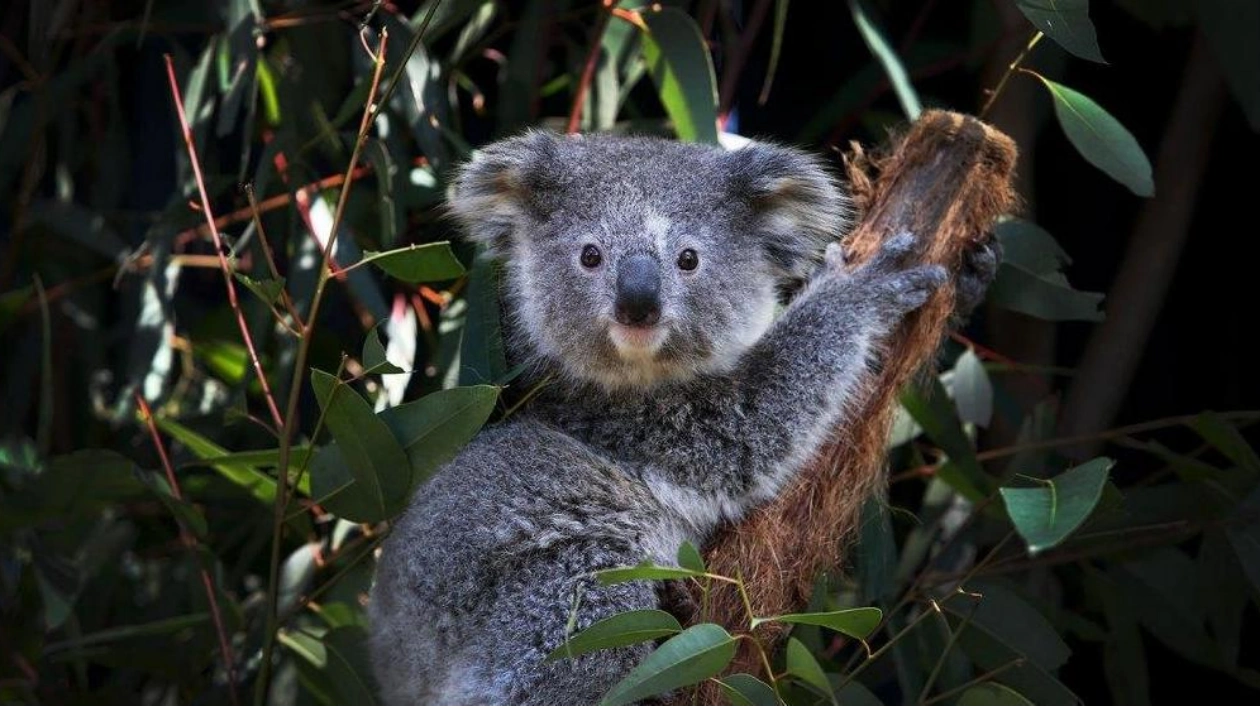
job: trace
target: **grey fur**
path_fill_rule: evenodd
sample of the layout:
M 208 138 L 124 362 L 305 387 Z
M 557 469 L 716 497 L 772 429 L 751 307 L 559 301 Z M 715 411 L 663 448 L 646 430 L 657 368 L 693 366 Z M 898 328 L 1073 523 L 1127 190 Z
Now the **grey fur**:
M 384 698 L 392 703 L 579 704 L 594 702 L 652 650 L 645 644 L 546 663 L 543 658 L 564 641 L 571 612 L 577 606 L 575 631 L 620 611 L 658 606 L 656 588 L 645 582 L 600 587 L 589 576 L 592 571 L 644 561 L 670 564 L 684 539 L 701 546 L 720 522 L 734 520 L 774 496 L 823 443 L 866 378 L 882 339 L 905 314 L 920 306 L 947 277 L 941 267 L 904 267 L 916 244 L 910 235 L 896 237 L 867 265 L 849 272 L 834 241 L 845 229 L 846 201 L 818 160 L 788 148 L 756 144 L 734 152 L 649 138 L 597 137 L 565 138 L 535 132 L 487 147 L 462 173 L 450 206 L 470 236 L 506 262 L 505 311 L 512 357 L 530 363 L 529 379 L 552 375 L 556 380 L 511 420 L 486 430 L 419 492 L 385 544 L 372 597 L 373 660 Z M 614 344 L 611 331 L 618 259 L 646 252 L 661 264 L 661 342 Z M 782 288 L 808 276 L 809 282 L 776 319 L 772 317 Z M 579 262 L 584 244 L 599 246 L 603 263 L 592 270 Z M 674 264 L 684 247 L 699 253 L 699 267 L 687 273 Z

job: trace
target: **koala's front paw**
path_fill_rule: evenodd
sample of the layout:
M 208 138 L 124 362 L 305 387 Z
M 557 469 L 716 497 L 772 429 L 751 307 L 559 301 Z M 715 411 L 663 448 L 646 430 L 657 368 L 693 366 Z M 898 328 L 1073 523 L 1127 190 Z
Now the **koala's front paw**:
M 859 291 L 868 297 L 868 301 L 883 320 L 891 322 L 922 306 L 932 294 L 946 282 L 948 275 L 946 269 L 938 265 L 910 265 L 909 262 L 917 252 L 917 240 L 912 234 L 902 233 L 887 239 L 874 257 L 854 274 L 854 283 Z
M 964 255 L 962 266 L 958 277 L 955 310 L 955 316 L 960 319 L 965 319 L 984 299 L 988 288 L 994 280 L 1003 255 L 1000 243 L 996 238 L 990 238 L 985 241 L 978 243 Z

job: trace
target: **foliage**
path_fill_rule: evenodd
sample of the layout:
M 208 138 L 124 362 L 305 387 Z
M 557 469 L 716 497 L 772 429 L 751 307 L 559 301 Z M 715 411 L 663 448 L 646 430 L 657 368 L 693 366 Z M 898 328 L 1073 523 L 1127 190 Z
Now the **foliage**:
M 787 28 L 820 12 L 806 3 L 757 2 L 741 14 L 724 2 L 619 3 L 470 0 L 299 3 L 233 0 L 159 3 L 32 3 L 2 11 L 29 39 L 1 37 L 9 65 L 0 72 L 0 189 L 10 221 L 0 225 L 0 333 L 5 340 L 0 397 L 0 698 L 9 703 L 91 701 L 372 703 L 376 698 L 363 646 L 373 553 L 410 496 L 487 422 L 510 416 L 531 392 L 514 387 L 498 330 L 495 268 L 453 237 L 440 205 L 453 168 L 487 140 L 539 124 L 557 129 L 634 130 L 715 143 L 791 79 L 836 92 L 817 116 L 797 116 L 790 139 L 813 141 L 828 131 L 877 142 L 899 116 L 859 96 L 891 94 L 907 116 L 948 96 L 918 94 L 943 45 L 894 41 L 880 19 L 891 3 L 849 2 L 860 53 L 850 67 L 818 67 L 837 80 L 779 75 Z M 1083 688 L 1060 673 L 1081 655 L 1102 655 L 1102 667 L 1074 669 L 1085 688 L 1123 702 L 1149 701 L 1150 644 L 1255 689 L 1260 673 L 1242 660 L 1244 617 L 1260 594 L 1260 458 L 1240 430 L 1256 413 L 1202 414 L 1120 428 L 1098 437 L 1124 443 L 1136 465 L 1064 457 L 1053 400 L 1021 408 L 1010 378 L 1062 373 L 1019 365 L 959 334 L 926 392 L 907 391 L 894 439 L 892 500 L 870 504 L 851 572 L 821 578 L 808 612 L 757 618 L 735 634 L 708 622 L 686 628 L 661 611 L 623 613 L 570 637 L 551 660 L 647 640 L 660 646 L 604 700 L 620 704 L 714 680 L 733 704 L 906 701 L 970 704 L 1076 702 Z M 1066 54 L 1103 62 L 1088 2 L 1005 0 L 1026 16 L 1027 43 L 992 88 L 983 114 L 1018 80 L 1044 86 L 1058 124 L 1084 160 L 1142 197 L 1153 195 L 1152 167 L 1135 134 L 1062 75 Z M 1013 217 L 995 228 L 1007 256 L 989 297 L 992 306 L 1052 321 L 1098 321 L 1101 295 L 1072 289 L 1063 273 L 1071 260 L 1045 228 Z M 1220 0 L 1180 17 L 1128 5 L 1146 22 L 1200 23 L 1225 68 L 1228 84 L 1254 121 L 1253 38 L 1223 22 Z M 766 676 L 720 674 L 764 621 L 796 627 L 781 655 L 763 649 Z M 744 584 L 707 572 L 696 548 L 683 547 L 677 567 L 609 568 L 603 582 L 655 579 Z M 967 60 L 996 46 L 991 30 L 944 45 L 965 80 L 979 76 Z M 1203 444 L 1182 452 L 1147 434 L 1178 427 L 1194 431 Z M 746 60 L 758 41 L 772 53 L 759 76 Z M 963 20 L 983 28 L 990 7 L 979 4 Z

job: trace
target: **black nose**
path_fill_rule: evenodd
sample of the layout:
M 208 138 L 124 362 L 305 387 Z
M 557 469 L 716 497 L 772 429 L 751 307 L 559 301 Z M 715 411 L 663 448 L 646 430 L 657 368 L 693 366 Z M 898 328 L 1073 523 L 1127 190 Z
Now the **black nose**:
M 624 325 L 647 326 L 656 324 L 660 318 L 660 279 L 659 266 L 653 257 L 641 254 L 631 256 L 622 260 L 618 265 L 615 315 L 616 321 Z

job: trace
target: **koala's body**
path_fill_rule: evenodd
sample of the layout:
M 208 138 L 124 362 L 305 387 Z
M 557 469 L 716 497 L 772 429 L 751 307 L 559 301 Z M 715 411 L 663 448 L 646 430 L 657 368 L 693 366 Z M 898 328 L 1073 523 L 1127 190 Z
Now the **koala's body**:
M 490 146 L 462 172 L 451 206 L 467 233 L 505 263 L 504 320 L 512 359 L 528 364 L 528 379 L 552 378 L 536 399 L 505 422 L 485 430 L 419 492 L 385 544 L 371 601 L 374 665 L 387 701 L 414 704 L 582 704 L 595 702 L 653 649 L 644 644 L 544 662 L 570 633 L 621 611 L 658 607 L 658 589 L 649 581 L 603 586 L 591 580 L 592 571 L 643 562 L 671 564 L 683 540 L 701 546 L 717 526 L 772 498 L 825 441 L 867 378 L 883 337 L 945 281 L 946 272 L 935 266 L 905 267 L 914 238 L 898 236 L 862 268 L 846 269 L 835 241 L 847 227 L 844 195 L 816 160 L 788 148 L 754 144 L 736 151 L 653 139 L 600 136 L 568 139 L 534 132 Z M 806 284 L 776 318 L 781 290 L 793 282 Z

